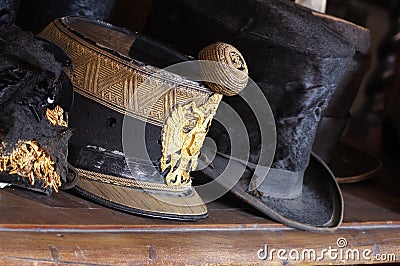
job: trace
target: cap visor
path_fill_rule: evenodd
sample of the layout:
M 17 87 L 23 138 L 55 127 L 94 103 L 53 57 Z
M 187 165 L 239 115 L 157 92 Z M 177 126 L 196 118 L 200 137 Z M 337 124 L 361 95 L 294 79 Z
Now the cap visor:
M 176 220 L 193 221 L 201 220 L 208 217 L 207 209 L 203 201 L 196 192 L 194 188 L 190 188 L 184 196 L 180 195 L 166 195 L 174 193 L 167 193 L 162 195 L 156 194 L 152 194 L 145 190 L 141 189 L 126 187 L 105 183 L 84 178 L 80 178 L 74 191 L 78 194 L 101 205 L 132 214 L 136 214 L 150 217 Z

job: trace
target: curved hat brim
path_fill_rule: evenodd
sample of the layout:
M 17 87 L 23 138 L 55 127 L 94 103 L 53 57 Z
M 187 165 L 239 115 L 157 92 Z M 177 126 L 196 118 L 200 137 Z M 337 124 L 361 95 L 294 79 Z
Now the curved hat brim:
M 290 227 L 302 230 L 318 232 L 327 231 L 333 231 L 339 227 L 343 219 L 343 198 L 339 187 L 334 176 L 325 163 L 316 155 L 312 154 L 307 168 L 304 175 L 302 191 L 302 195 L 296 199 L 281 199 L 257 195 L 248 191 L 249 184 L 252 177 L 252 171 L 246 171 L 236 185 L 230 190 L 234 195 L 274 220 Z M 227 159 L 218 155 L 214 159 L 212 168 L 210 167 L 203 169 L 202 173 L 214 180 L 217 179 L 222 171 Z
M 378 173 L 378 172 L 382 167 L 382 162 L 378 158 L 371 154 L 344 142 L 339 142 L 336 148 L 335 154 L 332 160 L 329 165 L 337 179 L 338 183 L 352 183 L 357 182 L 371 178 Z
M 208 214 L 206 206 L 193 187 L 189 188 L 184 194 L 174 195 L 174 193 L 153 194 L 148 190 L 116 185 L 90 179 L 90 173 L 89 178 L 81 177 L 73 190 L 75 193 L 101 205 L 128 213 L 133 214 L 156 218 L 187 221 L 195 221 L 207 218 Z

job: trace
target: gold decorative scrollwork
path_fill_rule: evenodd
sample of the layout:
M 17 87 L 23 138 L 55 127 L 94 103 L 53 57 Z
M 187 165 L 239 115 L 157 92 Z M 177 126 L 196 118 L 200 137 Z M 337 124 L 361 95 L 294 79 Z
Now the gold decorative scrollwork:
M 170 186 L 179 186 L 190 181 L 190 171 L 195 170 L 198 164 L 198 158 L 209 127 L 216 112 L 219 104 L 222 98 L 222 95 L 215 93 L 208 100 L 205 104 L 197 107 L 194 101 L 185 105 L 178 105 L 168 118 L 163 128 L 162 139 L 162 157 L 160 161 L 162 172 L 168 170 L 166 177 L 166 183 Z

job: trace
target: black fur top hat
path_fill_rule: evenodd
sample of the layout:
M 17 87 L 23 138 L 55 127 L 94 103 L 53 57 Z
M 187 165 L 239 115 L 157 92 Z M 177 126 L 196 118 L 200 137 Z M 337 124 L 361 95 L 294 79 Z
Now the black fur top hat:
M 207 217 L 207 210 L 202 200 L 191 185 L 190 172 L 196 168 L 200 150 L 212 119 L 222 98 L 222 94 L 216 93 L 201 84 L 160 69 L 173 63 L 181 61 L 186 57 L 153 40 L 100 21 L 76 17 L 66 17 L 53 21 L 40 35 L 62 46 L 73 61 L 74 73 L 72 77 L 75 95 L 74 108 L 69 117 L 69 126 L 75 131 L 69 145 L 69 161 L 78 171 L 80 179 L 74 189 L 76 193 L 99 203 L 122 211 L 154 217 L 183 220 L 197 220 Z
M 251 189 L 250 180 L 253 176 L 249 171 L 244 174 L 239 182 L 232 190 L 234 194 L 274 219 L 292 227 L 314 231 L 327 231 L 336 229 L 341 224 L 343 213 L 343 203 L 341 193 L 334 177 L 328 167 L 317 157 L 310 153 L 321 113 L 335 89 L 344 77 L 347 66 L 354 54 L 354 46 L 319 18 L 289 1 L 277 0 L 254 1 L 250 0 L 226 1 L 176 0 L 172 1 L 154 1 L 147 28 L 146 33 L 191 54 L 195 54 L 202 47 L 216 41 L 230 42 L 241 51 L 248 65 L 250 77 L 259 85 L 270 104 L 276 121 L 277 141 L 276 152 L 271 170 L 257 190 Z M 257 121 L 249 121 L 247 111 L 241 111 L 243 105 L 237 96 L 227 100 L 236 109 L 245 121 L 254 146 L 259 148 L 252 151 L 251 162 L 256 163 L 261 144 L 253 134 L 257 129 Z M 213 178 L 218 177 L 222 172 L 227 160 L 222 156 L 216 156 L 213 162 L 213 168 L 207 168 L 202 172 Z M 220 146 L 229 145 L 221 141 Z M 217 129 L 215 136 L 221 134 Z
M 64 72 L 64 67 L 70 66 L 70 60 L 63 50 L 56 45 L 29 32 L 25 32 L 13 24 L 14 12 L 5 9 L 0 11 L 0 182 L 16 185 L 49 195 L 68 183 L 67 144 L 72 132 L 66 127 L 65 112 L 69 112 L 72 102 L 72 83 Z

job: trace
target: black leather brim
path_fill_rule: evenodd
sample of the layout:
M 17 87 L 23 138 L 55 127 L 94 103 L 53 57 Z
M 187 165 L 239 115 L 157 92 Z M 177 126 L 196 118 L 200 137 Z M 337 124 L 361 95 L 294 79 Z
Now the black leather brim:
M 207 209 L 203 201 L 194 189 L 192 194 L 185 197 L 171 197 L 163 195 L 159 195 L 155 196 L 143 190 L 129 188 L 81 178 L 73 190 L 74 193 L 86 198 L 96 203 L 106 207 L 132 214 L 156 218 L 160 218 L 173 220 L 190 221 L 197 221 L 202 220 L 208 217 Z
M 343 142 L 339 142 L 336 148 L 335 154 L 332 160 L 329 165 L 337 179 L 338 183 L 352 183 L 357 182 L 371 178 L 382 168 L 382 163 L 379 159 L 374 156 L 351 145 L 347 144 Z
M 239 181 L 230 191 L 237 197 L 276 221 L 293 228 L 307 231 L 320 232 L 327 232 L 336 230 L 340 225 L 343 219 L 343 213 L 344 205 L 342 195 L 334 176 L 325 163 L 320 158 L 313 154 L 310 159 L 309 165 L 305 173 L 301 197 L 297 199 L 281 199 L 255 196 L 254 194 L 247 191 L 248 185 L 252 174 L 251 171 L 246 171 Z M 215 180 L 223 170 L 222 165 L 226 164 L 225 158 L 217 155 L 213 162 L 213 168 L 208 167 L 202 170 L 203 174 Z

